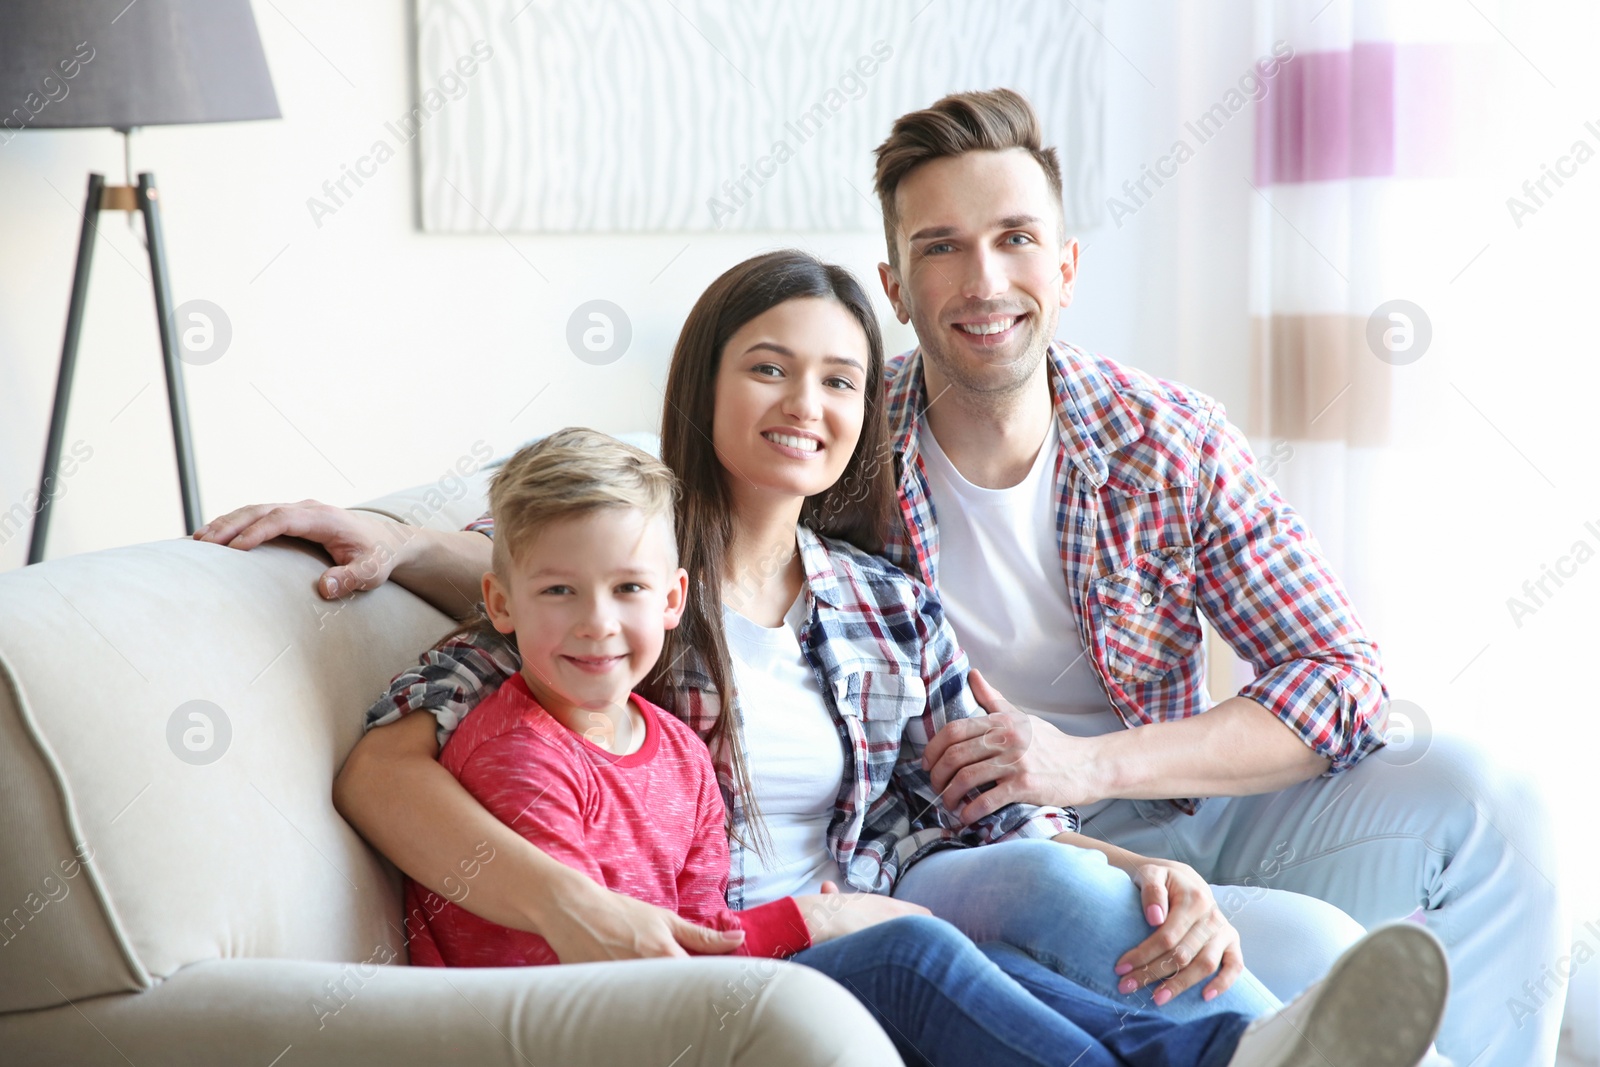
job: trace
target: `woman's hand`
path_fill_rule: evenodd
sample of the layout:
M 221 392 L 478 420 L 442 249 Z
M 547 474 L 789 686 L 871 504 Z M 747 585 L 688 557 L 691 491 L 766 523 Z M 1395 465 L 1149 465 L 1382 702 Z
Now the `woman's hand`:
M 1102 852 L 1111 865 L 1125 872 L 1139 890 L 1145 919 L 1156 931 L 1116 961 L 1115 973 L 1120 976 L 1119 991 L 1126 995 L 1154 982 L 1160 982 L 1154 994 L 1155 1005 L 1161 1006 L 1209 976 L 1216 975 L 1201 994 L 1208 1001 L 1228 990 L 1244 969 L 1239 935 L 1217 904 L 1209 884 L 1193 868 L 1180 862 L 1146 857 L 1077 832 L 1064 832 L 1053 837 L 1060 844 Z
M 375 515 L 348 510 L 307 499 L 294 504 L 260 504 L 243 507 L 211 521 L 193 534 L 194 539 L 247 550 L 280 536 L 291 536 L 319 543 L 332 557 L 336 565 L 324 572 L 317 582 L 318 593 L 327 599 L 382 585 L 391 575 L 407 542 L 403 526 Z
M 802 895 L 795 898 L 807 926 L 813 944 L 819 944 L 897 918 L 910 915 L 932 915 L 927 908 L 891 897 L 873 893 L 841 893 L 834 882 L 823 882 L 820 894 Z
M 1146 921 L 1157 928 L 1147 939 L 1120 958 L 1115 972 L 1123 978 L 1118 989 L 1125 994 L 1159 980 L 1153 999 L 1158 1008 L 1212 974 L 1216 975 L 1201 994 L 1208 1001 L 1228 990 L 1244 969 L 1239 935 L 1215 901 L 1210 885 L 1191 866 L 1178 862 L 1130 855 L 1132 861 L 1121 865 L 1140 890 Z
M 567 908 L 545 915 L 539 930 L 563 964 L 666 957 L 683 957 L 693 954 L 724 954 L 735 950 L 744 942 L 744 930 L 720 931 L 693 924 L 667 909 L 652 905 L 588 882 L 591 888 L 566 899 Z

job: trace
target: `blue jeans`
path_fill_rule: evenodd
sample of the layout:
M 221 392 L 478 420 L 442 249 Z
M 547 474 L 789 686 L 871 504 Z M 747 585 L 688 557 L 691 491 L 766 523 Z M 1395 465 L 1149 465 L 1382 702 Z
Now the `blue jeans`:
M 1071 982 L 1016 949 L 1003 945 L 977 946 L 947 922 L 929 917 L 905 916 L 805 950 L 792 958 L 842 983 L 871 1011 L 909 1067 L 948 1065 L 1073 1065 L 1077 1067 L 1224 1067 L 1249 1020 L 1240 1014 L 1220 1013 L 1184 1023 L 1154 1012 L 1132 1011 Z
M 1223 1011 L 1253 1018 L 1277 1009 L 1282 1003 L 1247 970 L 1227 992 L 1206 1003 L 1201 982 L 1157 1009 L 1152 1006 L 1153 985 L 1124 996 L 1117 991 L 1116 960 L 1152 933 L 1141 909 L 1139 893 L 1124 872 L 1110 866 L 1102 852 L 1042 840 L 1020 840 L 977 848 L 945 850 L 924 858 L 902 875 L 894 890 L 894 897 L 923 905 L 979 943 L 999 942 L 1011 945 L 1080 986 L 1111 999 L 1122 1010 L 1153 1010 L 1175 1020 L 1195 1020 Z

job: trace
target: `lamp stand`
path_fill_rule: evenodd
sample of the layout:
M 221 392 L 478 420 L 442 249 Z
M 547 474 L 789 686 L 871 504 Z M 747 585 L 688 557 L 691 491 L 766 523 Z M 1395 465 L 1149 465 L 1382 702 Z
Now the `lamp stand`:
M 57 476 L 75 367 L 100 211 L 112 210 L 142 213 L 161 343 L 186 531 L 192 534 L 202 523 L 197 478 L 173 318 L 173 307 L 160 219 L 159 196 L 152 172 L 140 173 L 137 185 L 107 186 L 103 174 L 90 173 L 58 379 L 27 563 L 42 561 L 53 503 L 61 487 Z

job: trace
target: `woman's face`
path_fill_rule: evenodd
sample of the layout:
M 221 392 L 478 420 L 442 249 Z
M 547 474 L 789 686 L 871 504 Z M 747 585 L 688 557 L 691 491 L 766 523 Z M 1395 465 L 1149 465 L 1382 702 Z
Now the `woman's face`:
M 777 305 L 745 324 L 729 339 L 722 354 L 716 385 L 712 440 L 735 497 L 753 490 L 801 498 L 824 492 L 840 479 L 862 433 L 866 388 L 880 386 L 867 380 L 870 352 L 866 334 L 857 319 L 839 302 L 823 298 L 797 298 Z

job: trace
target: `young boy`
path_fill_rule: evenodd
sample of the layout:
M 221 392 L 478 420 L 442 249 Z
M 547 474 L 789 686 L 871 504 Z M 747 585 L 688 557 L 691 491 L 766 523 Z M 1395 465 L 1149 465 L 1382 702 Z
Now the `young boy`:
M 728 909 L 723 895 L 729 868 L 722 800 L 706 746 L 685 724 L 631 692 L 655 666 L 667 631 L 678 624 L 687 591 L 687 574 L 677 564 L 673 519 L 676 486 L 669 470 L 650 455 L 594 431 L 569 428 L 520 451 L 494 476 L 489 497 L 496 524 L 491 571 L 483 577 L 484 608 L 495 630 L 515 638 L 523 668 L 460 723 L 439 760 L 489 811 L 552 857 L 616 891 L 675 911 L 692 922 L 745 934 L 739 954 L 783 958 L 811 945 L 806 923 L 793 897 L 737 913 Z M 502 966 L 558 963 L 544 938 L 488 922 L 407 879 L 405 911 L 413 965 Z

